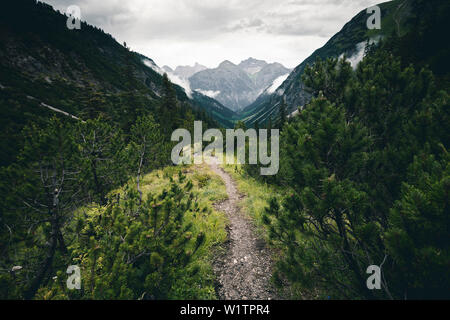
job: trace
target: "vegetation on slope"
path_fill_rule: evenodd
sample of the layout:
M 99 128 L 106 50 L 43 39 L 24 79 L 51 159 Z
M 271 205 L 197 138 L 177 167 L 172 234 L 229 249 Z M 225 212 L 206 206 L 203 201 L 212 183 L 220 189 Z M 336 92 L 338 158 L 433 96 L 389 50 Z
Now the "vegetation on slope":
M 220 241 L 222 225 L 218 216 L 211 215 L 212 222 L 193 219 L 191 215 L 210 215 L 211 211 L 202 205 L 191 189 L 193 185 L 183 176 L 158 194 L 147 195 L 142 178 L 147 173 L 170 164 L 171 132 L 180 126 L 193 131 L 194 115 L 189 107 L 178 101 L 175 91 L 167 77 L 163 77 L 161 96 L 157 101 L 133 91 L 125 91 L 113 96 L 94 90 L 81 91 L 84 105 L 80 113 L 85 120 L 77 120 L 59 113 L 53 114 L 36 99 L 26 97 L 16 88 L 3 88 L 2 101 L 13 108 L 3 109 L 7 117 L 4 140 L 10 152 L 0 169 L 2 198 L 0 202 L 1 239 L 0 243 L 1 297 L 6 298 L 140 298 L 212 298 L 211 276 L 208 272 L 204 246 L 209 246 L 210 241 Z M 84 272 L 91 276 L 83 280 L 90 285 L 72 297 L 60 286 L 66 266 L 81 263 Z M 123 186 L 134 176 L 136 189 L 124 188 L 120 202 L 110 195 L 111 191 Z M 210 182 L 209 175 L 197 177 L 205 188 Z M 203 281 L 200 288 L 188 289 L 199 276 Z M 129 86 L 138 81 L 129 72 Z M 209 232 L 206 228 L 216 231 L 212 239 L 207 239 Z M 184 284 L 181 278 L 187 274 L 192 275 Z M 196 268 L 189 263 L 203 261 Z M 55 285 L 52 281 L 55 275 L 60 279 Z M 136 236 L 136 232 L 149 237 L 145 238 Z M 99 257 L 104 261 L 105 265 L 99 264 Z M 106 288 L 112 281 L 115 287 Z M 131 244 L 125 240 L 133 238 Z
M 216 299 L 215 280 L 211 265 L 213 254 L 227 237 L 225 229 L 226 222 L 224 216 L 213 209 L 212 203 L 226 197 L 223 182 L 216 176 L 203 167 L 167 167 L 144 176 L 141 183 L 145 204 L 139 207 L 137 203 L 138 196 L 134 181 L 130 181 L 125 187 L 110 192 L 114 201 L 104 206 L 95 205 L 81 208 L 75 213 L 71 223 L 67 227 L 66 233 L 71 244 L 68 248 L 72 263 L 80 266 L 82 278 L 83 290 L 68 290 L 65 283 L 67 278 L 64 264 L 54 271 L 55 275 L 46 286 L 41 288 L 35 296 L 39 299 Z
M 449 28 L 449 22 L 447 18 L 450 12 L 449 4 L 445 1 L 407 0 L 395 0 L 379 4 L 381 11 L 381 29 L 368 30 L 366 23 L 370 15 L 364 10 L 359 13 L 350 21 L 323 46 L 315 51 L 292 71 L 290 75 L 277 91 L 271 95 L 263 94 L 255 102 L 243 109 L 239 116 L 250 128 L 256 122 L 260 125 L 267 125 L 269 121 L 276 122 L 279 118 L 279 110 L 284 100 L 286 104 L 286 109 L 289 114 L 308 103 L 311 97 L 302 80 L 302 76 L 306 67 L 313 64 L 318 57 L 322 59 L 339 57 L 344 54 L 350 58 L 358 49 L 357 45 L 369 41 L 377 41 L 391 37 L 397 48 L 396 53 L 403 57 L 402 63 L 407 64 L 412 63 L 420 67 L 428 65 L 438 79 L 443 88 L 448 85 L 449 63 L 448 55 L 450 51 L 449 41 L 443 41 L 446 37 L 446 33 Z
M 433 74 L 425 68 L 417 69 L 412 65 L 402 67 L 401 58 L 393 54 L 391 43 L 387 42 L 378 48 L 368 48 L 368 54 L 354 72 L 348 62 L 335 59 L 319 60 L 311 67 L 306 68 L 303 80 L 315 97 L 298 115 L 282 127 L 280 157 L 280 173 L 266 181 L 290 188 L 290 194 L 281 201 L 275 198 L 270 203 L 263 218 L 273 242 L 282 244 L 284 253 L 278 264 L 278 274 L 288 279 L 298 290 L 299 298 L 305 289 L 316 290 L 334 298 L 424 298 L 448 296 L 450 255 L 448 203 L 449 159 L 448 155 L 449 127 L 448 88 L 441 90 L 437 88 Z M 366 285 L 366 268 L 373 264 L 382 266 L 382 291 L 369 291 Z
M 65 118 L 61 119 L 53 118 L 47 128 L 27 127 L 25 133 L 25 146 L 17 163 L 2 170 L 2 190 L 5 196 L 2 201 L 2 251 L 0 282 L 2 298 L 55 299 L 215 299 L 211 260 L 215 247 L 226 239 L 224 216 L 213 210 L 212 203 L 223 199 L 226 195 L 222 181 L 204 168 L 184 167 L 169 167 L 159 170 L 167 156 L 158 126 L 150 116 L 139 117 L 132 127 L 130 142 L 125 145 L 120 130 L 116 130 L 99 120 L 71 123 Z M 65 269 L 70 265 L 80 265 L 82 278 L 82 290 L 67 290 Z

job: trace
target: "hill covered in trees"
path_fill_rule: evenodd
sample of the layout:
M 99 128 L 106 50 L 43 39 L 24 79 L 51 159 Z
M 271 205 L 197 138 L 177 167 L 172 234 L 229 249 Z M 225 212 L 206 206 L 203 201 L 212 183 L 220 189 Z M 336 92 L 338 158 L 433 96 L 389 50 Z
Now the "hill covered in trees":
M 306 67 L 314 63 L 318 57 L 322 59 L 343 57 L 345 55 L 354 68 L 362 58 L 367 44 L 374 43 L 389 37 L 394 37 L 402 44 L 404 60 L 424 65 L 428 63 L 432 71 L 440 77 L 445 76 L 448 84 L 449 61 L 448 57 L 449 51 L 448 41 L 443 41 L 446 37 L 445 31 L 449 29 L 448 20 L 448 4 L 444 1 L 395 0 L 382 3 L 378 5 L 381 12 L 381 29 L 367 29 L 367 19 L 372 15 L 365 10 L 360 12 L 347 23 L 343 27 L 340 31 L 330 38 L 324 46 L 316 50 L 290 73 L 289 77 L 272 93 L 263 92 L 256 101 L 242 110 L 239 115 L 241 120 L 249 126 L 253 126 L 256 121 L 260 125 L 267 125 L 269 119 L 276 121 L 280 116 L 279 109 L 285 103 L 286 113 L 290 114 L 310 101 L 311 97 L 301 78 Z
M 401 37 L 393 36 L 366 48 L 366 56 L 354 70 L 349 61 L 335 58 L 319 59 L 304 68 L 302 82 L 313 97 L 296 116 L 289 119 L 281 117 L 277 124 L 282 131 L 280 138 L 280 170 L 277 176 L 263 179 L 268 183 L 286 190 L 287 196 L 273 198 L 259 222 L 266 226 L 267 236 L 274 246 L 282 250 L 274 278 L 281 287 L 287 277 L 299 296 L 327 296 L 339 298 L 384 299 L 449 298 L 450 275 L 448 267 L 450 263 L 449 158 L 450 125 L 449 110 L 448 62 L 440 59 L 448 44 L 438 43 L 442 25 L 446 23 L 441 10 L 448 13 L 449 5 L 433 6 L 429 1 L 413 1 L 416 19 L 411 22 L 415 27 Z M 382 271 L 381 290 L 368 290 L 366 269 L 371 265 L 379 265 Z M 246 166 L 248 175 L 260 179 L 254 166 Z M 428 43 L 437 50 L 418 49 L 415 43 Z M 433 36 L 431 30 L 439 32 Z

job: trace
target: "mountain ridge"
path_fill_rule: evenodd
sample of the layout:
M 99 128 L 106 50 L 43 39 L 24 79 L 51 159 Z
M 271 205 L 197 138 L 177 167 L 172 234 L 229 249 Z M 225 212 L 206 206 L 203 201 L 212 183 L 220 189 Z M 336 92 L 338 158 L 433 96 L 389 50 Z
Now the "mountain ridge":
M 192 90 L 214 93 L 214 98 L 233 111 L 237 111 L 242 109 L 251 103 L 267 88 L 279 77 L 292 71 L 285 67 L 280 63 L 268 63 L 263 60 L 258 60 L 251 57 L 236 64 L 228 60 L 223 61 L 215 68 L 202 70 L 194 74 L 188 79 Z

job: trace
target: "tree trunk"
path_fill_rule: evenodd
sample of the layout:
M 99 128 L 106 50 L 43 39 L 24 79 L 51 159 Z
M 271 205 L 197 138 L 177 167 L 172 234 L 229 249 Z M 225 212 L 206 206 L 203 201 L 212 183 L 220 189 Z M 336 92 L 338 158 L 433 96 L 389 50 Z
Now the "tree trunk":
M 56 230 L 55 226 L 52 222 L 52 233 L 50 241 L 50 247 L 44 262 L 39 270 L 37 274 L 24 294 L 25 299 L 29 300 L 33 298 L 35 295 L 45 277 L 53 262 L 53 259 L 56 251 L 57 243 L 57 238 L 58 230 Z
M 350 268 L 353 272 L 356 277 L 358 283 L 357 287 L 363 296 L 369 299 L 374 299 L 373 293 L 365 286 L 366 280 L 361 274 L 358 264 L 351 253 L 351 250 L 344 224 L 342 220 L 342 213 L 337 214 L 335 219 L 341 238 L 343 239 L 344 245 L 342 253 Z

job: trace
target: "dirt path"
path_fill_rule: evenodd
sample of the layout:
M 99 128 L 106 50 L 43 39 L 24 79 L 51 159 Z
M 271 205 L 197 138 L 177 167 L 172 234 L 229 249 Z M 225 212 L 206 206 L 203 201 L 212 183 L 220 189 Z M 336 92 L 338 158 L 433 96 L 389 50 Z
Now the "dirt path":
M 270 282 L 272 271 L 272 264 L 270 252 L 266 247 L 264 241 L 257 238 L 251 221 L 241 213 L 239 208 L 238 203 L 242 197 L 238 192 L 236 188 L 235 183 L 229 174 L 224 171 L 215 161 L 209 164 L 212 170 L 222 178 L 225 183 L 228 196 L 227 200 L 216 205 L 216 209 L 220 211 L 225 212 L 230 222 L 228 233 L 229 233 L 229 241 L 227 245 L 227 252 L 216 260 L 214 267 L 219 282 L 218 291 L 219 299 L 241 299 L 268 300 L 277 298 L 276 292 Z

